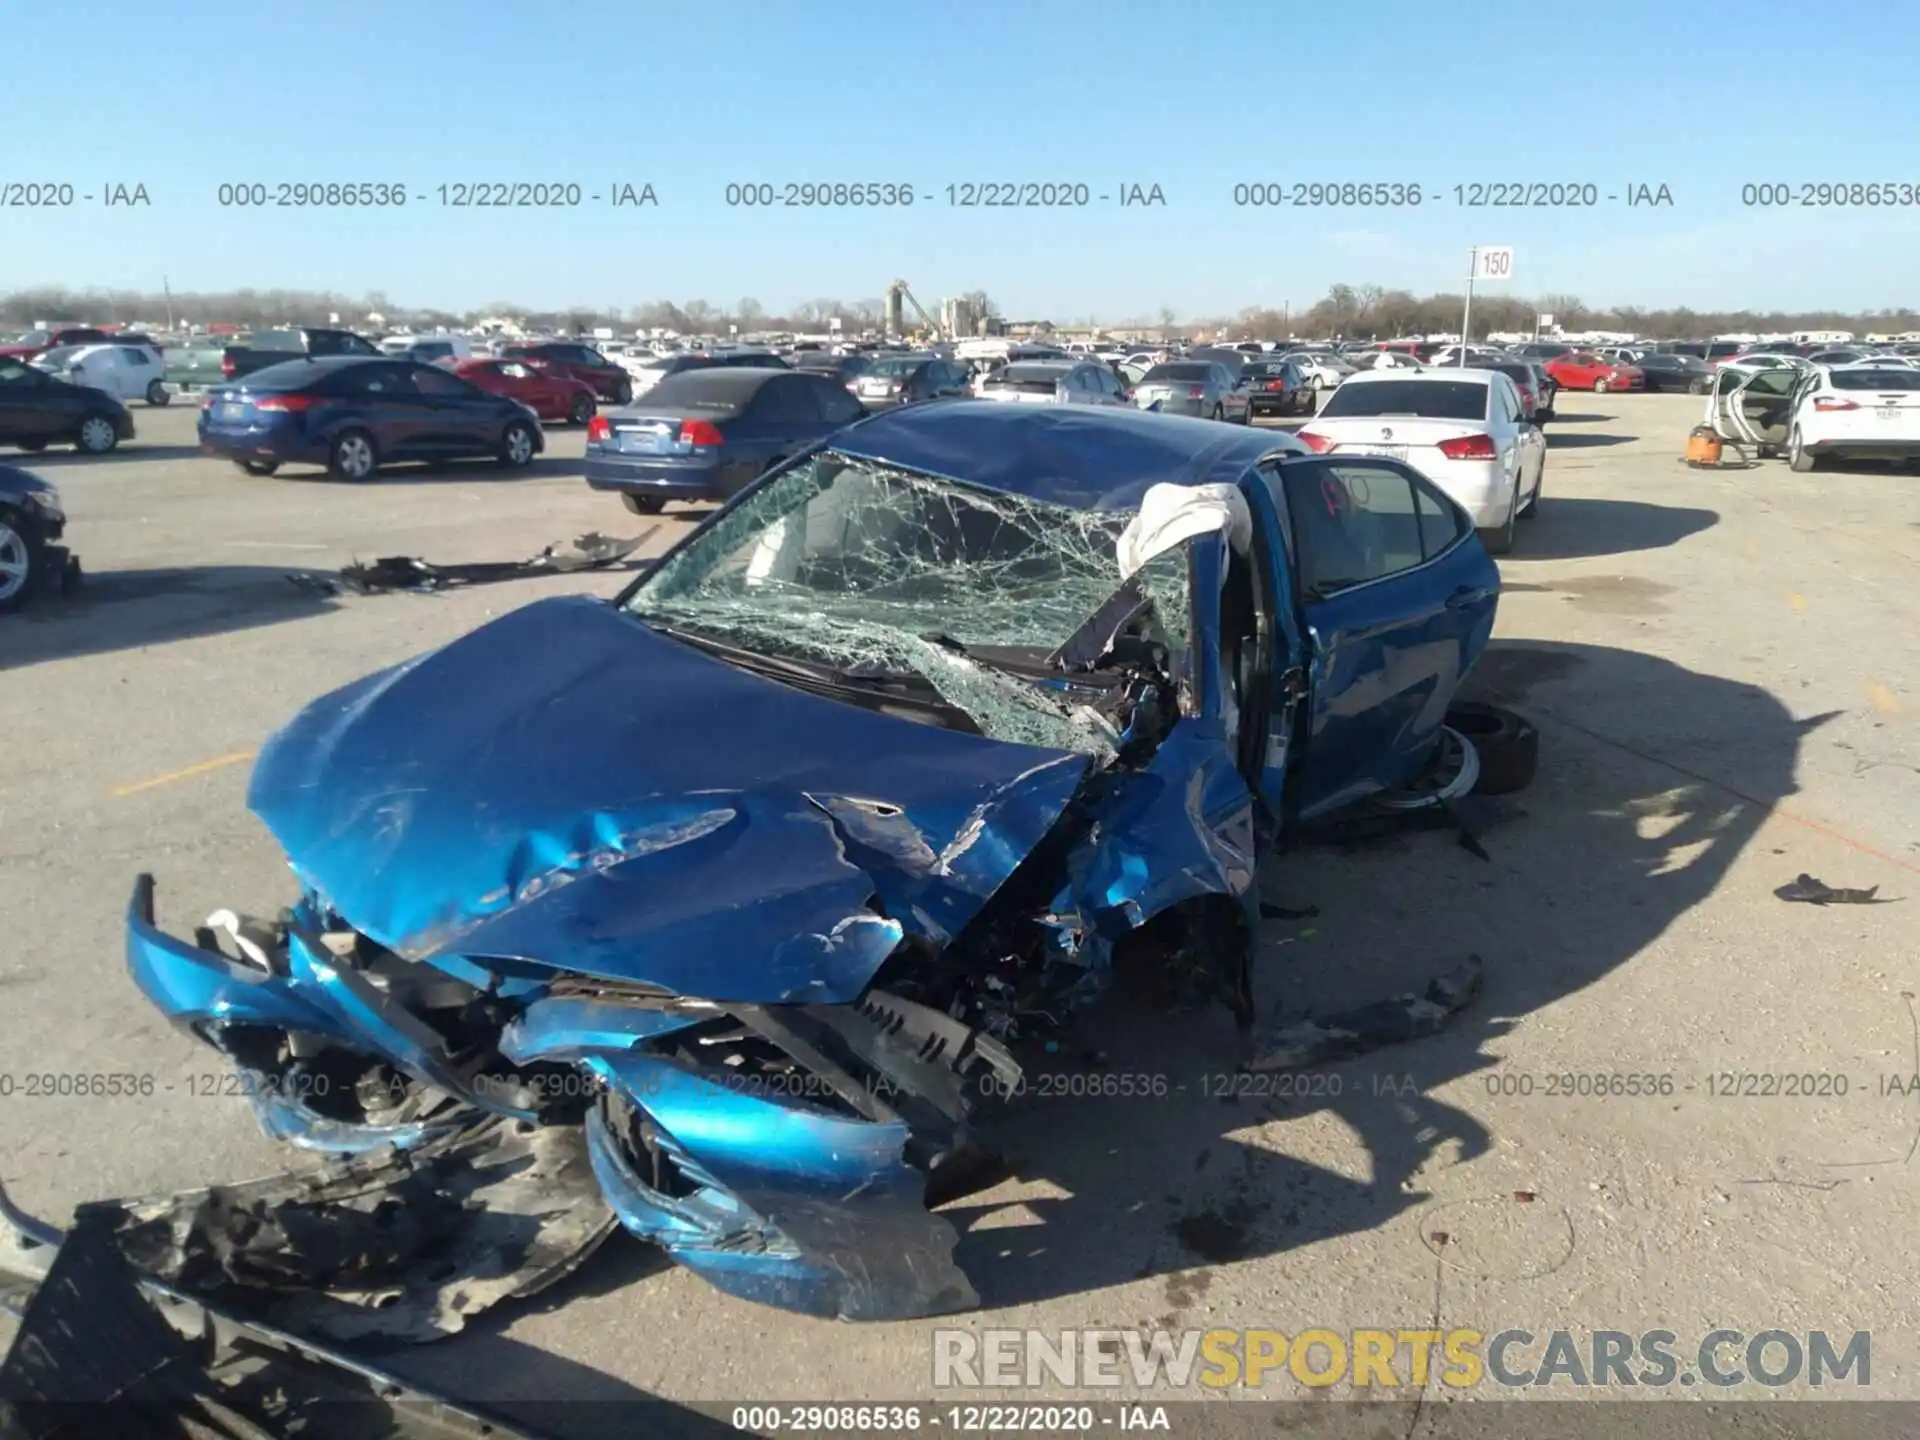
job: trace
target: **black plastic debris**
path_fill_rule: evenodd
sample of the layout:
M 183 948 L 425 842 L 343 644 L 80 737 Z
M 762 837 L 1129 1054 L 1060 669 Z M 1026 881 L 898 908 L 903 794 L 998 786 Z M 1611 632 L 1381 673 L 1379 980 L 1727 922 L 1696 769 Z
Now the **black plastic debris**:
M 1304 1019 L 1282 1026 L 1263 1039 L 1254 1057 L 1242 1067 L 1249 1072 L 1271 1072 L 1304 1069 L 1355 1058 L 1382 1048 L 1432 1036 L 1479 995 L 1484 979 L 1484 960 L 1471 954 L 1465 962 L 1430 981 L 1422 991 L 1408 993 L 1317 1019 Z
M 288 580 L 304 593 L 324 595 L 367 595 L 403 591 L 426 592 L 540 576 L 607 568 L 627 559 L 659 530 L 658 524 L 638 536 L 624 539 L 589 532 L 566 544 L 549 545 L 532 557 L 518 561 L 439 565 L 411 556 L 389 556 L 370 562 L 353 562 L 333 574 L 309 572 L 288 574 Z
M 1316 906 L 1311 905 L 1298 909 L 1293 909 L 1262 901 L 1259 908 L 1262 919 L 1299 920 L 1317 918 L 1320 912 Z
M 1868 904 L 1891 903 L 1893 897 L 1881 898 L 1877 896 L 1878 886 L 1865 889 L 1854 889 L 1830 887 L 1820 880 L 1803 872 L 1792 882 L 1777 888 L 1774 892 L 1777 897 L 1786 901 L 1824 906 L 1838 904 Z
M 253 1440 L 298 1435 L 307 1440 L 379 1436 L 399 1440 L 532 1440 L 533 1434 L 498 1416 L 416 1387 L 367 1364 L 140 1280 L 104 1225 L 80 1225 L 62 1239 L 49 1264 L 39 1255 L 13 1269 L 14 1253 L 0 1256 L 0 1268 L 14 1276 L 44 1265 L 17 1312 L 21 1323 L 0 1370 L 0 1436 L 8 1440 L 84 1440 L 107 1434 L 123 1440 Z
M 616 1227 L 588 1161 L 583 1133 L 576 1127 L 526 1127 L 490 1117 L 406 1151 L 379 1152 L 269 1179 L 138 1199 L 91 1202 L 75 1209 L 75 1227 L 97 1225 L 114 1236 L 122 1254 L 140 1275 L 199 1297 L 226 1302 L 249 1316 L 309 1337 L 340 1341 L 429 1341 L 458 1331 L 472 1315 L 500 1302 L 534 1294 L 575 1270 Z

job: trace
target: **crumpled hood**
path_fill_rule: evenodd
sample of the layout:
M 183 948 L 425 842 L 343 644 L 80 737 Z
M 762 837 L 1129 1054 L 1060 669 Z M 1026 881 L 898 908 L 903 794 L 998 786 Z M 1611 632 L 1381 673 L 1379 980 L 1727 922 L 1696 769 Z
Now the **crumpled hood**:
M 248 805 L 271 828 L 300 879 L 349 924 L 398 953 L 421 960 L 442 952 L 517 959 L 724 1001 L 833 1003 L 853 1000 L 905 931 L 941 939 L 959 929 L 1055 823 L 1092 763 L 1088 756 L 986 740 L 825 699 L 749 674 L 657 633 L 601 599 L 565 596 L 534 603 L 430 653 L 322 697 L 268 742 L 253 774 Z

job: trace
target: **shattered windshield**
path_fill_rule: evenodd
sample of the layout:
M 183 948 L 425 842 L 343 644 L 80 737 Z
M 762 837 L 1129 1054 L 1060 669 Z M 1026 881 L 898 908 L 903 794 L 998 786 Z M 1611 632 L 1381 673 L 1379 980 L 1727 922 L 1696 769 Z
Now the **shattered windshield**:
M 633 614 L 763 654 L 831 667 L 840 674 L 916 674 L 996 740 L 1096 753 L 1110 749 L 1111 736 L 1046 685 L 1008 672 L 970 652 L 1015 650 L 1036 664 L 1070 638 L 1122 585 L 1114 546 L 1132 511 L 1079 511 L 827 451 L 770 482 L 663 561 L 626 602 Z M 1151 562 L 1140 575 L 1170 642 L 1177 648 L 1189 631 L 1185 553 L 1176 549 Z

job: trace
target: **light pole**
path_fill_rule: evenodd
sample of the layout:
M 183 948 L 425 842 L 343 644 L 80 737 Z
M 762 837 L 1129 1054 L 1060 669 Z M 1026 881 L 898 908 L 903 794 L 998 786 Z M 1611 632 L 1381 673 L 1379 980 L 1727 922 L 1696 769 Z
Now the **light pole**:
M 1460 348 L 1458 363 L 1460 368 L 1465 368 L 1467 359 L 1467 348 L 1470 338 L 1470 326 L 1474 279 L 1479 253 L 1478 247 L 1471 247 L 1469 254 L 1469 271 L 1467 275 Z

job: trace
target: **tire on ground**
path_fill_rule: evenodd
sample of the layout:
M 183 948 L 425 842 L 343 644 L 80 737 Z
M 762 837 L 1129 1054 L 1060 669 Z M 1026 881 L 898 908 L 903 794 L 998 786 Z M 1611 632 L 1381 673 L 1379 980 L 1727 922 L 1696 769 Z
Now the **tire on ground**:
M 1447 710 L 1445 723 L 1469 739 L 1475 747 L 1482 768 L 1473 793 L 1492 795 L 1511 793 L 1525 788 L 1536 776 L 1538 761 L 1538 731 L 1530 722 L 1507 708 L 1480 702 L 1458 701 Z

